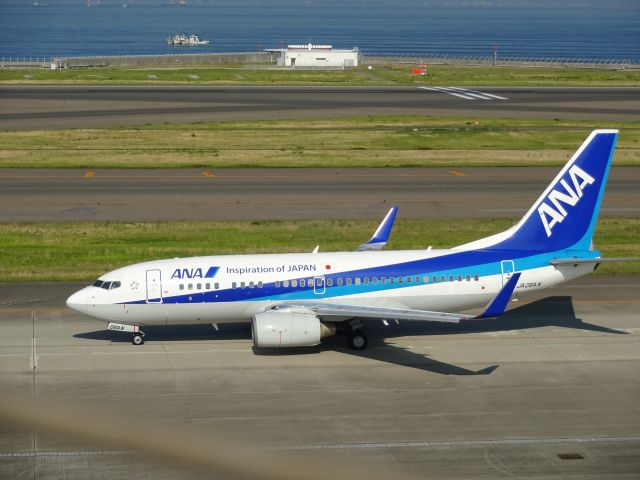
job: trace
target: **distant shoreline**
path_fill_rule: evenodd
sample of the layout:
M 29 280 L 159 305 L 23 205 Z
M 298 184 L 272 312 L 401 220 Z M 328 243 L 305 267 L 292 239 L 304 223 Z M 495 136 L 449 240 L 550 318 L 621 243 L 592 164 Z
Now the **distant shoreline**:
M 52 63 L 61 68 L 105 67 L 180 66 L 232 64 L 257 65 L 275 67 L 275 55 L 262 51 L 243 52 L 189 53 L 101 55 L 81 56 L 21 57 L 0 57 L 0 68 L 50 68 Z M 615 69 L 640 69 L 640 60 L 605 58 L 600 59 L 580 58 L 528 57 L 514 57 L 470 55 L 408 55 L 404 54 L 370 55 L 363 53 L 360 57 L 360 64 L 421 64 L 466 67 L 526 67 Z M 303 70 L 311 68 L 297 67 L 296 70 Z

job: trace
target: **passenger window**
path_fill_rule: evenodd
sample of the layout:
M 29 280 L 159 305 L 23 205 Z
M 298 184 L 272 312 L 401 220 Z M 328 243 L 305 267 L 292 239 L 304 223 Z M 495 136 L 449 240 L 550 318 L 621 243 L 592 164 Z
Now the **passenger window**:
M 283 282 L 283 286 L 286 288 L 290 287 L 289 286 L 289 282 L 290 281 L 286 280 Z
M 253 281 L 250 281 L 249 284 L 249 288 L 254 288 L 255 284 Z
M 476 273 L 474 276 L 474 280 L 477 281 L 479 280 L 479 277 Z
M 258 288 L 263 288 L 263 283 L 264 282 L 260 281 L 258 283 Z
M 188 284 L 188 289 L 191 290 L 193 289 L 193 284 Z
M 206 283 L 205 285 L 205 289 L 208 290 L 210 289 L 210 283 Z
M 244 281 L 241 281 L 240 286 L 240 288 L 245 288 L 246 285 Z
M 395 277 L 390 277 L 389 279 L 389 283 L 394 284 L 395 282 Z
M 348 277 L 346 280 L 346 285 L 351 285 L 352 283 L 352 278 Z
M 429 283 L 429 278 L 428 276 L 424 276 L 424 283 L 427 284 Z
M 232 286 L 233 289 L 237 288 L 237 284 L 238 283 L 234 282 L 233 281 Z
M 421 277 L 417 276 L 415 278 L 415 283 L 420 283 L 420 278 Z M 426 277 L 424 278 L 428 280 L 428 277 Z M 427 283 L 426 280 L 425 283 Z
M 446 282 L 446 276 L 442 275 L 441 278 L 441 282 Z
M 449 276 L 449 281 L 452 282 L 454 281 L 454 276 L 452 275 Z
M 401 284 L 402 284 L 404 280 L 403 277 L 398 277 L 397 280 L 398 283 Z
M 369 277 L 364 277 L 364 283 L 365 285 L 369 285 Z
M 179 290 L 184 290 L 184 284 L 179 284 Z
M 458 275 L 457 279 L 460 283 L 462 280 L 462 275 Z
M 386 282 L 387 278 L 385 277 L 381 277 L 381 284 L 386 284 Z
M 355 280 L 355 285 L 360 285 L 361 283 L 361 279 L 358 277 L 356 277 Z
M 216 282 L 214 285 L 214 287 L 216 290 L 219 289 L 219 283 Z
M 432 282 L 435 283 L 439 282 L 438 281 L 438 280 L 437 276 L 433 276 L 432 278 Z
M 466 281 L 470 281 L 471 278 L 470 275 L 467 274 L 465 278 L 466 278 Z
M 378 277 L 373 277 L 372 279 L 372 283 L 374 284 L 378 284 Z
M 343 280 L 342 278 L 338 278 L 337 280 L 337 284 L 338 286 L 342 286 L 343 284 Z
M 408 283 L 412 283 L 412 277 L 406 277 L 406 282 Z
M 326 285 L 329 287 L 333 286 L 333 280 L 330 278 L 326 280 Z
M 275 287 L 278 288 L 280 288 L 281 284 L 281 282 L 280 281 L 276 281 L 275 283 Z
M 314 283 L 313 279 L 308 279 L 307 284 L 309 287 L 313 287 L 314 285 Z
M 291 286 L 295 288 L 296 286 L 297 288 L 297 280 L 293 279 L 295 280 L 291 280 Z
M 203 284 L 199 283 L 197 285 L 197 290 L 201 290 L 202 289 L 202 285 Z

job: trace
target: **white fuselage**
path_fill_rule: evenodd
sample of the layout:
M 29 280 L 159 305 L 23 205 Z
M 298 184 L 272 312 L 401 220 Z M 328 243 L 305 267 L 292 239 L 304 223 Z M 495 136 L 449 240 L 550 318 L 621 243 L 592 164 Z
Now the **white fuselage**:
M 394 251 L 217 256 L 184 258 L 146 262 L 125 267 L 103 275 L 96 283 L 102 282 L 102 286 L 88 286 L 75 294 L 67 301 L 70 307 L 104 321 L 135 325 L 153 325 L 250 321 L 253 315 L 276 303 L 291 301 L 302 302 L 306 301 L 427 310 L 458 311 L 486 305 L 498 292 L 514 271 L 522 273 L 513 295 L 519 296 L 553 286 L 593 271 L 593 264 L 558 268 L 550 265 L 546 254 L 519 258 L 503 258 L 504 252 L 453 250 Z

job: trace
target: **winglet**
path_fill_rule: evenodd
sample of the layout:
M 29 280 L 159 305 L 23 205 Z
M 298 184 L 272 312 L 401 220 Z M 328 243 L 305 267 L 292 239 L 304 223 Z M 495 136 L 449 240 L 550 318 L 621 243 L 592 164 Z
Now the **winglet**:
M 492 318 L 501 316 L 504 312 L 509 301 L 514 291 L 521 274 L 519 271 L 518 273 L 514 273 L 492 301 L 488 305 L 483 313 L 475 318 Z
M 398 207 L 394 205 L 389 211 L 369 241 L 359 246 L 356 250 L 359 251 L 381 250 L 387 243 L 398 211 Z

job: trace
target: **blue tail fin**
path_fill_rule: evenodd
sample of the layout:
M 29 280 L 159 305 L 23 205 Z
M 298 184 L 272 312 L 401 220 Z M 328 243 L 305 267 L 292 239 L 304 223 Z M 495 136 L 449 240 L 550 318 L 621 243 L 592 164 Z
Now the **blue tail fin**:
M 582 145 L 521 220 L 512 228 L 502 233 L 460 247 L 487 248 L 525 250 L 546 252 L 567 249 L 589 251 L 599 211 L 618 134 L 618 130 L 594 130 Z

